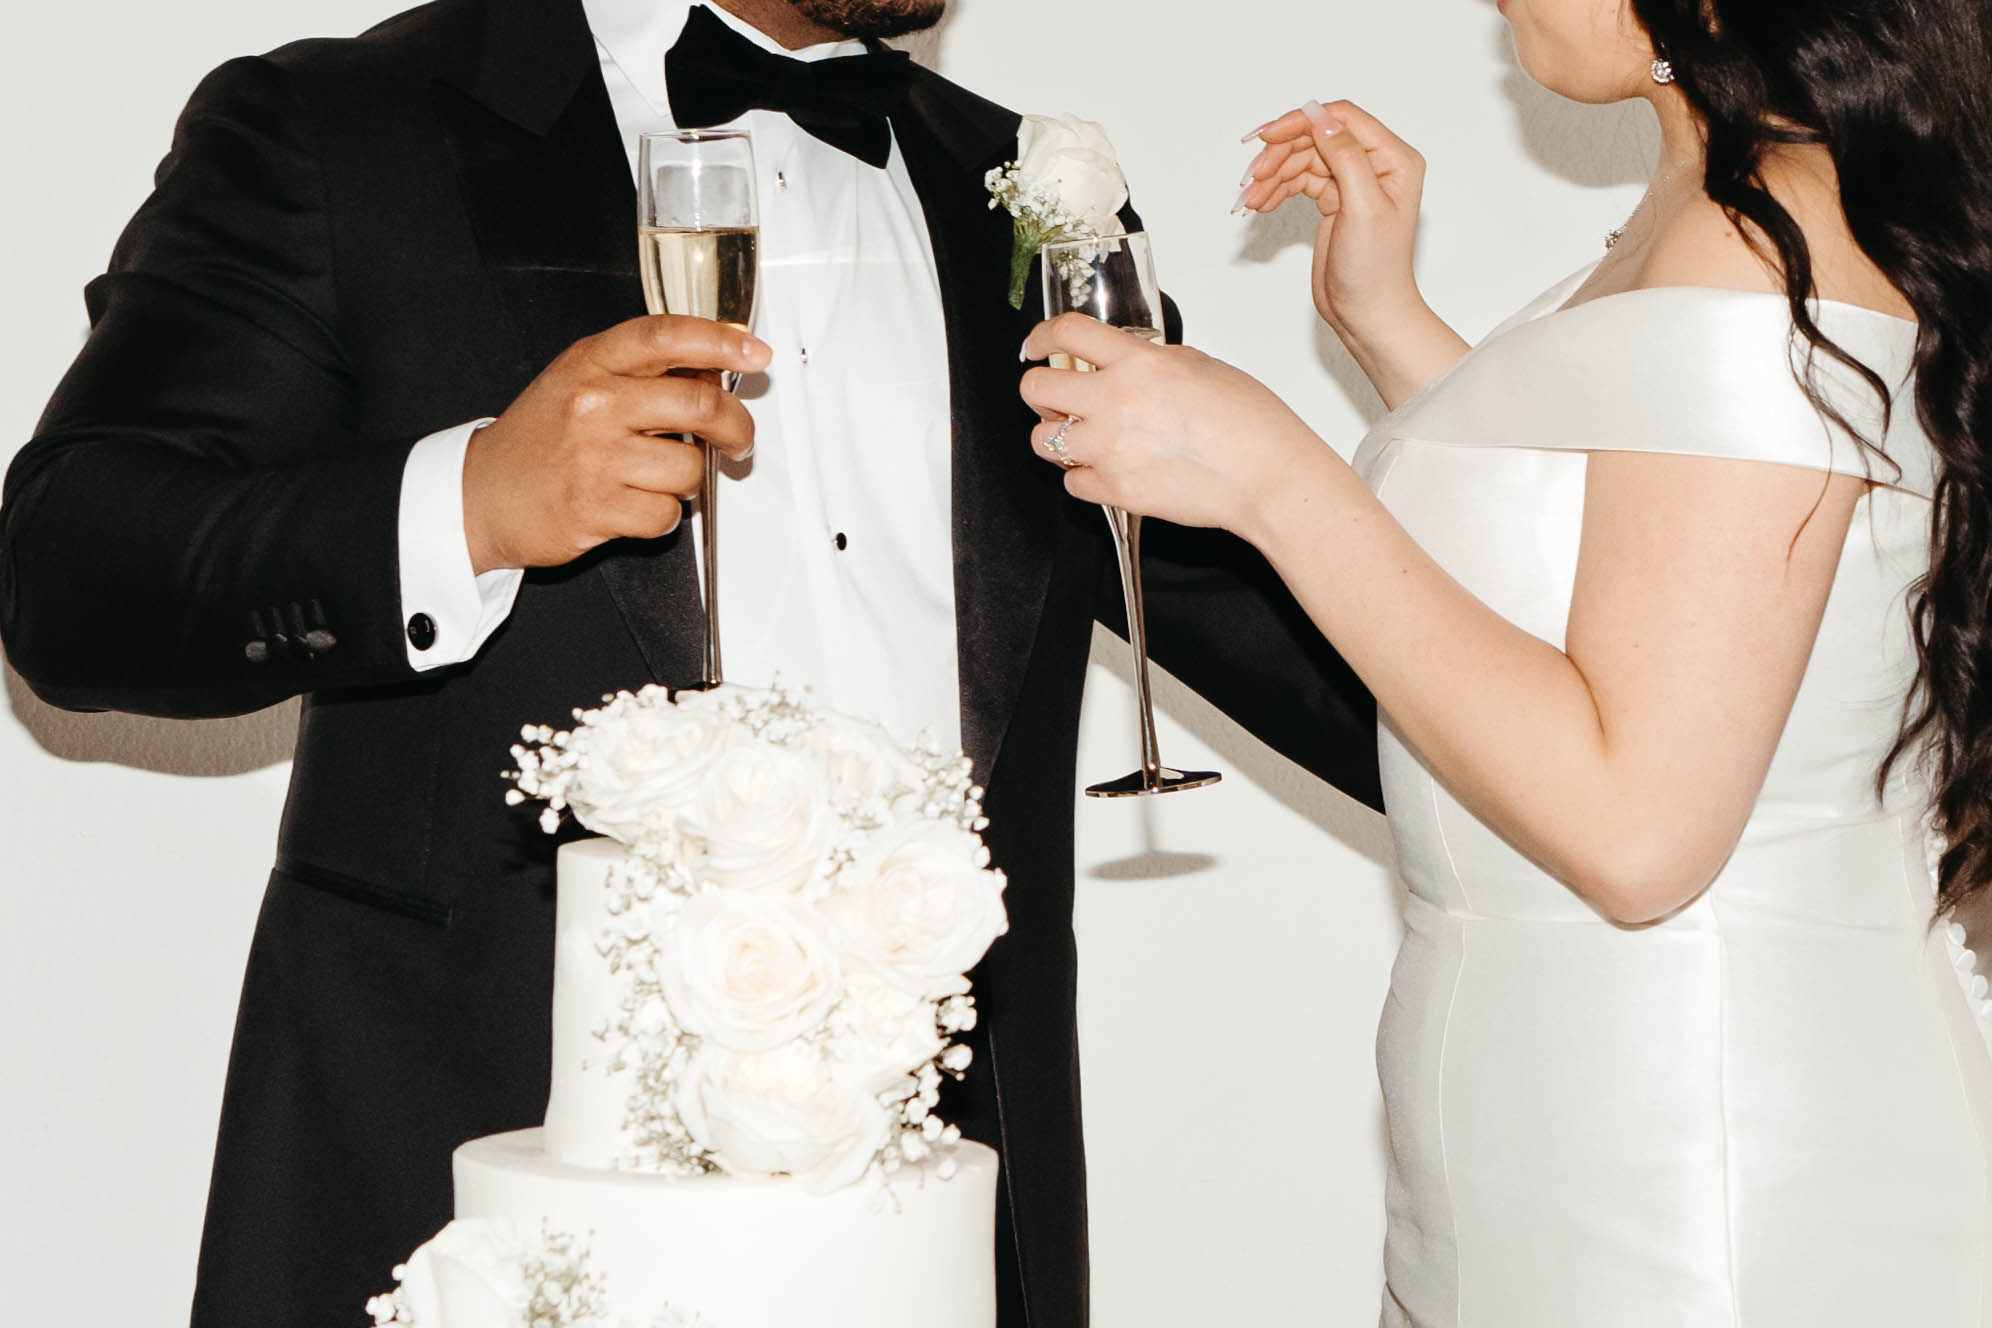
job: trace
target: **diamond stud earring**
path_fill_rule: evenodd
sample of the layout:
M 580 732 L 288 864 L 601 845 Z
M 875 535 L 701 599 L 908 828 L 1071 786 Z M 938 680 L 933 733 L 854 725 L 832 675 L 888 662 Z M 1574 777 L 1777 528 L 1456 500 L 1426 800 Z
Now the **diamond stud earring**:
M 1663 58 L 1655 58 L 1650 65 L 1650 73 L 1653 80 L 1656 84 L 1666 85 L 1674 82 L 1674 73 L 1671 63 Z

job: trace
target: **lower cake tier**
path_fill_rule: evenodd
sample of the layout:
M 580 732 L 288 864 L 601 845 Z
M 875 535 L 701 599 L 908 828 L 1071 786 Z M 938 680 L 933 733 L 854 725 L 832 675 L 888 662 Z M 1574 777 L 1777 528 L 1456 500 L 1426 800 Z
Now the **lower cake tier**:
M 644 1328 L 991 1328 L 995 1321 L 994 1228 L 998 1160 L 993 1150 L 967 1142 L 954 1149 L 955 1175 L 943 1181 L 928 1167 L 904 1169 L 882 1184 L 874 1177 L 835 1193 L 816 1195 L 777 1181 L 710 1176 L 681 1180 L 645 1174 L 577 1168 L 547 1158 L 540 1129 L 473 1139 L 454 1153 L 456 1228 L 508 1231 L 533 1269 L 523 1294 L 568 1298 L 573 1307 L 552 1322 Z M 486 1317 L 458 1318 L 454 1304 L 444 1304 L 433 1328 L 486 1328 Z

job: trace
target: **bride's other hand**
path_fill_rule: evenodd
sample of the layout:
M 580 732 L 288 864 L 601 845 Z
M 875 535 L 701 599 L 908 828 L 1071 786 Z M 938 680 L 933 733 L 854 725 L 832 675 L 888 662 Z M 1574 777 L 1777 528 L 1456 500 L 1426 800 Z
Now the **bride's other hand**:
M 1311 101 L 1262 127 L 1254 136 L 1265 145 L 1251 163 L 1239 207 L 1267 214 L 1289 199 L 1304 195 L 1315 203 L 1321 217 L 1315 242 L 1313 292 L 1317 310 L 1332 327 L 1354 331 L 1396 318 L 1422 303 L 1413 272 L 1412 255 L 1426 169 L 1423 157 L 1374 117 L 1348 101 L 1327 106 Z
M 1347 100 L 1324 105 L 1310 101 L 1246 136 L 1264 145 L 1251 163 L 1237 207 L 1267 214 L 1294 197 L 1307 196 L 1321 213 L 1314 248 L 1312 291 L 1316 308 L 1364 370 L 1388 406 L 1394 408 L 1457 360 L 1467 344 L 1426 305 L 1414 276 L 1413 253 L 1425 174 L 1425 158 L 1372 115 Z
M 1188 347 L 1156 345 L 1076 313 L 1038 324 L 1025 344 L 1026 358 L 1043 361 L 1062 354 L 1098 366 L 1090 372 L 1048 367 L 1033 368 L 1022 380 L 1022 395 L 1043 417 L 1031 440 L 1041 459 L 1059 461 L 1051 442 L 1058 429 L 1068 459 L 1067 490 L 1079 498 L 1189 525 L 1223 527 L 1250 538 L 1268 500 L 1310 463 L 1329 463 L 1347 473 L 1347 467 L 1270 389 L 1234 367 Z

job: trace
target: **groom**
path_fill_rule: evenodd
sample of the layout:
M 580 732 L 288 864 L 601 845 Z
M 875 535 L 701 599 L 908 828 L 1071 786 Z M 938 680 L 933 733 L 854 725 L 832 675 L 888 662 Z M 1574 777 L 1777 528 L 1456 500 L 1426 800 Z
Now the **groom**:
M 997 1278 L 1004 1325 L 1075 1328 L 1086 1319 L 1085 1205 L 1073 1007 L 1072 850 L 1075 732 L 1093 619 L 1121 625 L 1105 525 L 1030 454 L 1016 352 L 1031 319 L 1007 303 L 1008 217 L 988 209 L 982 175 L 1015 154 L 1019 118 L 876 46 L 939 19 L 941 0 L 439 0 L 350 41 L 311 41 L 221 67 L 192 97 L 156 186 L 88 296 L 94 332 L 8 476 L 0 518 L 0 632 L 17 671 L 56 705 L 183 716 L 229 715 L 304 696 L 292 786 L 248 965 L 217 1147 L 193 1316 L 205 1328 L 353 1323 L 396 1261 L 450 1217 L 449 1152 L 466 1138 L 538 1123 L 546 1094 L 554 844 L 503 802 L 499 778 L 518 728 L 648 681 L 696 683 L 704 628 L 692 534 L 677 523 L 697 456 L 665 435 L 694 431 L 739 454 L 754 431 L 740 402 L 672 369 L 740 368 L 760 447 L 723 481 L 722 616 L 731 677 L 811 683 L 827 704 L 960 738 L 988 789 L 989 845 L 1010 876 L 1011 929 L 976 976 L 985 1022 L 953 1116 L 1004 1158 Z M 1152 653 L 1281 750 L 1374 804 L 1373 710 L 1258 557 L 1228 537 L 1156 528 L 1147 565 Z M 759 344 L 713 324 L 640 319 L 629 145 L 641 130 L 732 122 L 752 129 L 759 157 L 764 275 Z M 830 75 L 788 64 L 845 57 Z

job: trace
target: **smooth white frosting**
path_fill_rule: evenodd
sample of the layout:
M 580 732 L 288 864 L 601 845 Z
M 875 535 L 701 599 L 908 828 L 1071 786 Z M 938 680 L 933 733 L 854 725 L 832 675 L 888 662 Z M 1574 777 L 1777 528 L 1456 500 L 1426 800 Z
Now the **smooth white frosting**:
M 581 1236 L 588 1248 L 588 1268 L 605 1282 L 611 1321 L 646 1326 L 667 1307 L 710 1328 L 987 1328 L 995 1323 L 994 1269 L 996 1154 L 983 1146 L 964 1142 L 953 1151 L 957 1174 L 942 1182 L 926 1167 L 904 1169 L 885 1186 L 872 1179 L 829 1195 L 811 1194 L 792 1184 L 715 1175 L 686 1179 L 572 1167 L 549 1158 L 538 1130 L 475 1139 L 456 1150 L 454 1168 L 458 1220 L 506 1222 L 527 1238 L 545 1228 Z M 442 1328 L 486 1328 L 482 1319 L 458 1319 L 455 1304 L 444 1304 Z M 477 1305 L 490 1299 L 475 1287 Z
M 545 1146 L 548 1157 L 578 1167 L 612 1168 L 626 1152 L 623 1129 L 628 1093 L 627 1076 L 609 1071 L 612 1054 L 597 1034 L 618 1007 L 613 978 L 598 950 L 599 937 L 610 924 L 608 874 L 626 855 L 623 847 L 610 839 L 592 839 L 564 845 L 559 851 L 555 975 L 553 988 L 551 1086 L 545 1121 Z
M 586 1314 L 568 1305 L 553 1320 L 629 1328 L 993 1328 L 997 1156 L 972 1142 L 938 1147 L 929 1158 L 824 1194 L 792 1180 L 712 1174 L 681 1177 L 616 1168 L 629 1151 L 625 1127 L 630 1074 L 609 1069 L 616 1053 L 599 1034 L 619 1010 L 619 991 L 599 941 L 614 924 L 610 873 L 626 856 L 622 845 L 598 838 L 560 849 L 551 1089 L 545 1128 L 473 1139 L 454 1153 L 455 1219 L 397 1270 L 400 1287 L 368 1308 L 415 1328 L 523 1328 L 533 1268 L 553 1262 L 585 1282 Z

